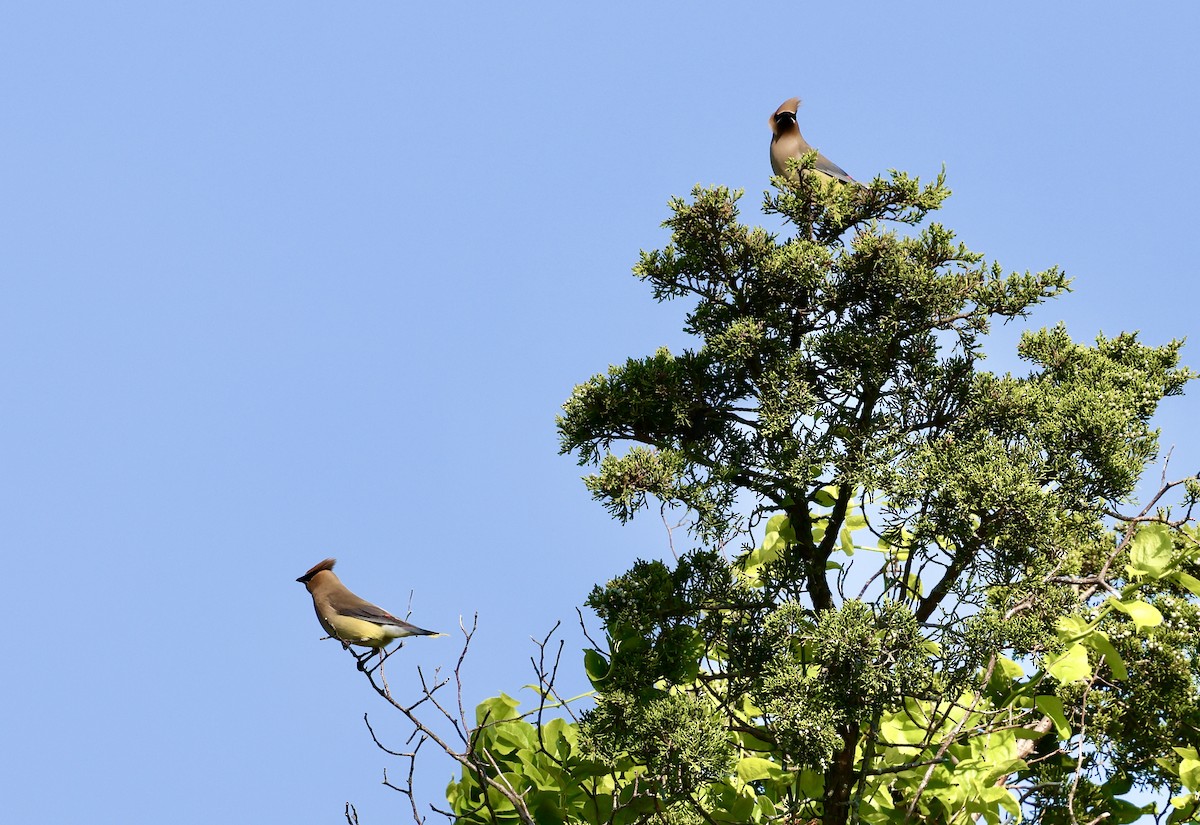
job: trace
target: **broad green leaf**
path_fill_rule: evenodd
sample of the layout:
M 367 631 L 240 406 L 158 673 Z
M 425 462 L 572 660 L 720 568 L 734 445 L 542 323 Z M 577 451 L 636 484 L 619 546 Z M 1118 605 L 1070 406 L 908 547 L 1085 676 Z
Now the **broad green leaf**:
M 476 715 L 478 725 L 492 724 L 517 718 L 519 715 L 516 710 L 519 705 L 519 701 L 501 692 L 499 696 L 486 699 L 477 706 Z
M 539 801 L 537 805 L 532 808 L 531 812 L 537 825 L 562 825 L 565 821 L 562 813 L 554 803 L 552 799 L 547 798 Z
M 923 727 L 918 726 L 904 714 L 895 714 L 882 719 L 880 725 L 880 733 L 883 739 L 892 743 L 916 744 L 924 740 L 925 734 Z
M 1132 789 L 1134 778 L 1132 773 L 1117 773 L 1111 777 L 1102 786 L 1104 792 L 1115 797 L 1127 793 Z
M 767 751 L 774 747 L 772 743 L 760 738 L 745 730 L 739 730 L 733 734 L 734 739 L 745 749 L 759 751 Z
M 746 822 L 750 821 L 756 809 L 756 802 L 754 796 L 736 796 L 727 801 L 725 812 L 733 822 Z
M 1147 627 L 1155 627 L 1163 623 L 1163 617 L 1160 611 L 1155 607 L 1147 602 L 1137 601 L 1132 603 L 1128 603 L 1130 617 L 1134 620 L 1136 626 L 1140 629 Z
M 492 741 L 492 749 L 498 752 L 511 753 L 523 748 L 529 748 L 536 743 L 536 732 L 531 724 L 523 722 L 511 721 L 497 724 Z
M 781 533 L 772 530 L 765 535 L 761 547 L 763 553 L 764 561 L 774 561 L 783 553 L 786 548 L 788 543 Z
M 847 528 L 843 527 L 839 534 L 840 544 L 840 548 L 847 556 L 852 556 L 854 551 L 854 546 L 851 535 L 851 531 Z
M 1147 811 L 1144 807 L 1136 805 L 1124 799 L 1114 798 L 1108 802 L 1108 808 L 1113 817 L 1106 822 L 1116 823 L 1116 825 L 1129 825 L 1137 821 L 1146 813 L 1150 813 L 1153 809 Z
M 576 746 L 578 739 L 578 732 L 575 725 L 562 718 L 554 718 L 542 726 L 542 738 L 547 749 L 553 754 L 561 746 L 568 752 Z
M 1085 681 L 1091 677 L 1091 668 L 1089 664 L 1085 647 L 1081 644 L 1075 643 L 1065 653 L 1046 665 L 1047 672 L 1059 681 L 1065 683 L 1079 681 Z
M 767 759 L 752 756 L 743 758 L 738 761 L 736 770 L 738 778 L 744 782 L 749 782 L 782 777 L 783 773 L 778 764 Z
M 1101 632 L 1097 631 L 1086 637 L 1085 643 L 1101 654 L 1110 670 L 1113 678 L 1117 680 L 1123 680 L 1128 678 L 1128 672 L 1119 654 L 1106 635 Z
M 740 566 L 742 571 L 748 576 L 752 577 L 756 575 L 759 569 L 769 560 L 761 546 L 748 553 L 742 561 Z
M 1181 571 L 1177 571 L 1172 574 L 1172 578 L 1174 579 L 1193 594 L 1200 596 L 1200 580 L 1188 574 Z
M 866 518 L 862 514 L 857 513 L 846 516 L 844 523 L 845 528 L 851 531 L 859 530 L 866 526 Z
M 1130 564 L 1126 567 L 1130 575 L 1139 576 L 1146 576 L 1152 579 L 1160 578 L 1173 560 L 1173 543 L 1169 527 L 1164 524 L 1156 523 L 1143 525 L 1138 531 L 1133 540 L 1130 552 Z
M 812 500 L 818 505 L 822 507 L 832 507 L 836 502 L 836 497 L 838 493 L 838 487 L 830 485 L 822 488 L 815 493 Z
M 783 514 L 777 514 L 769 519 L 764 532 L 769 535 L 776 534 L 785 542 L 792 542 L 796 541 L 796 536 L 795 531 L 788 517 Z
M 585 649 L 584 654 L 584 663 L 586 675 L 594 687 L 596 686 L 606 678 L 610 669 L 610 664 L 606 658 L 598 651 L 594 649 Z
M 1072 736 L 1071 730 L 1065 715 L 1061 699 L 1056 696 L 1045 695 L 1036 697 L 1035 702 L 1037 708 L 1052 720 L 1055 726 L 1056 732 L 1060 739 L 1067 740 Z
M 823 775 L 810 770 L 805 769 L 800 772 L 798 785 L 801 793 L 811 798 L 820 797 L 823 792 L 824 784 Z
M 1180 765 L 1179 772 L 1180 779 L 1186 788 L 1193 791 L 1200 790 L 1200 760 L 1190 759 L 1183 759 Z
M 1019 821 L 1020 817 L 1020 806 L 1017 797 L 1002 785 L 997 788 L 1003 790 L 1004 794 L 997 799 L 999 803 L 1010 815 L 1014 821 Z
M 515 810 L 513 803 L 497 789 L 488 785 L 486 792 L 490 808 L 498 812 L 505 812 L 511 810 Z M 519 790 L 524 786 L 523 778 L 517 774 L 513 773 L 505 773 L 500 775 L 501 785 L 505 779 L 515 788 Z
M 1079 616 L 1063 616 L 1058 619 L 1057 628 L 1059 638 L 1065 641 L 1076 641 L 1090 632 L 1090 625 Z
M 791 524 L 788 516 L 784 514 L 778 514 L 769 518 L 764 531 L 768 533 L 774 532 L 778 532 L 786 525 Z
M 1001 674 L 1005 679 L 1012 680 L 1016 680 L 1024 677 L 1024 670 L 1022 666 L 1009 658 L 1000 655 L 997 659 L 997 664 L 994 672 Z
M 1162 615 L 1154 606 L 1142 601 L 1122 602 L 1110 596 L 1107 603 L 1130 616 L 1138 630 L 1147 627 L 1153 627 L 1162 623 L 1163 619 Z

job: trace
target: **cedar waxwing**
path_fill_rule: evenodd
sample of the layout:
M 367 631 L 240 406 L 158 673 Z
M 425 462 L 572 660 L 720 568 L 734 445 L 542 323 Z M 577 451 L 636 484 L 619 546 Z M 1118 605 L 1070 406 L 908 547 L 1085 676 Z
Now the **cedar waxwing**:
M 770 147 L 770 160 L 774 175 L 788 175 L 787 158 L 801 158 L 804 154 L 814 150 L 802 136 L 798 127 L 796 114 L 800 104 L 800 99 L 793 97 L 781 104 L 768 121 L 773 132 Z M 862 186 L 840 167 L 818 152 L 814 170 L 826 176 L 845 182 Z
M 320 562 L 295 581 L 304 583 L 312 598 L 314 607 L 321 625 L 330 636 L 342 642 L 344 646 L 353 645 L 372 648 L 358 656 L 360 668 L 371 655 L 379 655 L 382 663 L 382 650 L 395 639 L 416 635 L 435 636 L 445 635 L 417 627 L 360 598 L 346 588 L 332 571 L 337 559 L 329 558 Z

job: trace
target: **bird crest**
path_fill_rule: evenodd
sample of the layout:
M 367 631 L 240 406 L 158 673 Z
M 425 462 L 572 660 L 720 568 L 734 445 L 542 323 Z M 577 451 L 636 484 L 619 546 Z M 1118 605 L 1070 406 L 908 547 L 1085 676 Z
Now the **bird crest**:
M 336 562 L 336 558 L 327 558 L 315 565 L 302 576 L 297 579 L 298 582 L 307 583 L 315 575 L 319 572 L 327 570 L 331 572 Z

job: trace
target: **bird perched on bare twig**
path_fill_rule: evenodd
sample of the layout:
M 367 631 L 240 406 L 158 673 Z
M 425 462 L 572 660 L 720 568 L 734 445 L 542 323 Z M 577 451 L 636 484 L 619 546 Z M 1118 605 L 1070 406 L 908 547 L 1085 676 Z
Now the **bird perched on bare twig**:
M 347 649 L 350 645 L 371 648 L 362 654 L 356 654 L 360 668 L 373 655 L 378 655 L 382 664 L 384 648 L 396 639 L 419 635 L 435 637 L 445 635 L 423 629 L 396 617 L 379 607 L 360 598 L 344 586 L 332 570 L 336 562 L 333 557 L 320 562 L 296 580 L 305 585 L 312 598 L 315 611 L 322 626 L 330 636 L 340 641 Z
M 771 117 L 769 122 L 772 132 L 770 151 L 771 166 L 774 174 L 784 176 L 790 175 L 786 161 L 789 157 L 800 158 L 805 154 L 816 150 L 802 136 L 797 123 L 797 113 L 800 103 L 799 98 L 793 97 L 781 104 Z M 814 170 L 830 178 L 862 186 L 843 169 L 818 152 Z

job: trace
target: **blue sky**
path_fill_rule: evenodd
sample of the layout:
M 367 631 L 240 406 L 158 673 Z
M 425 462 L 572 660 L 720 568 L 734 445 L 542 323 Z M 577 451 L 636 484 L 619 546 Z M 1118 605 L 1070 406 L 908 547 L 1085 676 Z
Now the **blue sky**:
M 1011 2 L 987 11 L 945 4 L 424 4 L 389 2 L 46 3 L 10 6 L 0 17 L 0 234 L 4 292 L 0 308 L 0 499 L 8 631 L 0 639 L 5 670 L 1 818 L 15 822 L 337 822 L 350 799 L 367 823 L 405 819 L 406 800 L 378 784 L 389 759 L 372 745 L 360 718 L 366 710 L 396 747 L 405 733 L 319 628 L 297 575 L 330 554 L 348 585 L 395 612 L 411 601 L 416 623 L 447 632 L 477 610 L 481 626 L 465 671 L 467 703 L 529 683 L 530 638 L 573 616 L 592 585 L 668 548 L 654 519 L 622 529 L 588 498 L 572 459 L 557 456 L 554 416 L 573 385 L 625 357 L 683 345 L 679 307 L 655 305 L 629 271 L 639 249 L 662 246 L 666 201 L 700 183 L 745 188 L 744 217 L 753 223 L 769 173 L 767 117 L 784 98 L 802 96 L 801 125 L 811 142 L 861 180 L 892 167 L 929 179 L 945 164 L 954 196 L 938 216 L 969 245 L 1014 270 L 1066 267 L 1076 291 L 1036 313 L 1032 327 L 1066 321 L 1077 341 L 1137 328 L 1154 344 L 1195 333 L 1196 53 L 1200 14 L 1192 3 L 1076 8 Z M 1166 403 L 1159 419 L 1177 476 L 1198 464 L 1194 395 Z M 388 669 L 401 693 L 416 663 L 430 669 L 454 661 L 457 639 L 415 640 Z M 420 785 L 435 803 L 452 767 L 430 759 Z M 582 687 L 578 633 L 568 633 L 567 689 Z M 1013 368 L 1011 327 L 997 335 L 994 368 Z

